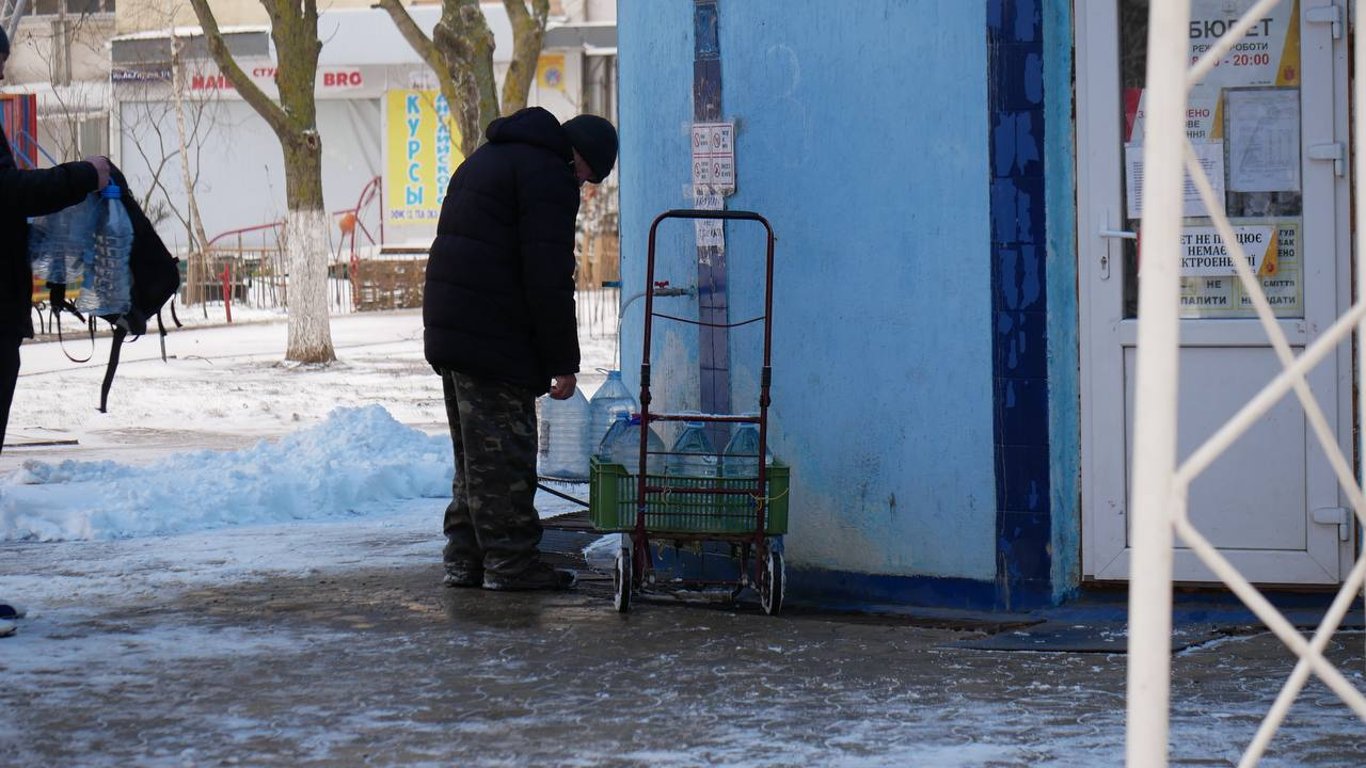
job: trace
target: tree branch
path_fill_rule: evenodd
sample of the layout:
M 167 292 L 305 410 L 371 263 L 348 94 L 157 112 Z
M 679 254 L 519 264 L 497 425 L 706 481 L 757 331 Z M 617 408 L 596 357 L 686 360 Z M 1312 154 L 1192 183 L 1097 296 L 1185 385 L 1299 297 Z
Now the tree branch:
M 234 60 L 219 29 L 216 19 L 207 0 L 190 0 L 207 40 L 210 52 L 219 68 L 228 78 L 246 102 L 253 107 L 281 138 L 290 132 L 288 117 L 284 111 L 256 85 Z M 271 0 L 262 0 L 263 5 L 274 15 L 275 3 Z

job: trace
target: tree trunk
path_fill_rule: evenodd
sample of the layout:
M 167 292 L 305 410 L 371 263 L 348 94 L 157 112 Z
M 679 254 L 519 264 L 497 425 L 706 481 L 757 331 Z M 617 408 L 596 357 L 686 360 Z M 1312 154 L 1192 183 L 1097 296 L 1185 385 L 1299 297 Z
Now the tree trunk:
M 232 58 L 207 0 L 191 0 L 216 63 L 242 96 L 271 127 L 280 141 L 285 160 L 287 217 L 285 236 L 289 277 L 287 360 L 311 363 L 335 361 L 326 298 L 327 264 L 327 219 L 323 205 L 321 165 L 322 145 L 317 129 L 314 91 L 321 43 L 318 38 L 316 0 L 261 0 L 271 19 L 271 34 L 277 53 L 276 81 L 280 101 L 278 105 L 262 92 Z
M 503 0 L 512 26 L 514 43 L 513 57 L 504 80 L 502 95 L 502 114 L 507 115 L 526 107 L 530 87 L 535 78 L 549 13 L 549 0 L 530 0 L 531 10 L 527 6 L 527 0 Z
M 450 107 L 460 134 L 462 154 L 467 157 L 484 142 L 484 128 L 499 114 L 493 66 L 494 38 L 477 0 L 443 0 L 443 13 L 434 30 L 433 41 L 443 55 L 458 98 Z

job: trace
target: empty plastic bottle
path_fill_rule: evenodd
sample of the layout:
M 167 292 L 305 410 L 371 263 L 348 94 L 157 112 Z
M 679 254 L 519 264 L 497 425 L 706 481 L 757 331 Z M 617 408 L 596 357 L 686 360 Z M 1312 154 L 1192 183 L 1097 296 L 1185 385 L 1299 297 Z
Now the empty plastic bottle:
M 610 449 L 611 461 L 624 466 L 629 474 L 637 474 L 640 470 L 640 461 L 641 419 L 639 414 L 633 414 L 625 429 L 621 430 L 606 447 Z M 654 475 L 663 474 L 665 445 L 656 432 L 651 428 L 646 430 L 647 450 L 646 473 Z
M 48 282 L 79 286 L 84 274 L 84 265 L 93 252 L 101 202 L 98 193 L 92 193 L 79 203 L 51 214 L 34 218 L 30 225 L 28 249 L 31 266 L 35 277 Z
M 75 303 L 79 310 L 96 316 L 119 315 L 127 312 L 131 305 L 131 276 L 129 261 L 133 238 L 132 224 L 121 198 L 121 189 L 111 182 L 100 192 L 97 223 L 95 230 L 93 251 L 88 254 L 81 291 Z
M 739 477 L 758 477 L 759 430 L 756 424 L 740 424 L 723 450 L 722 465 L 722 476 L 730 478 Z M 772 451 L 765 451 L 765 463 L 770 466 L 773 461 Z
M 595 450 L 602 441 L 618 414 L 624 414 L 629 419 L 630 414 L 637 413 L 639 409 L 634 398 L 627 389 L 622 380 L 620 370 L 607 371 L 607 378 L 589 400 L 589 445 Z
M 570 398 L 558 400 L 546 396 L 542 398 L 538 428 L 538 457 L 539 473 L 544 476 L 567 479 L 583 479 L 588 477 L 589 459 L 587 448 L 588 402 L 581 389 L 577 388 Z
M 716 453 L 712 444 L 707 436 L 704 422 L 686 422 L 684 428 L 679 434 L 668 456 L 666 464 L 667 474 L 676 476 L 697 477 L 717 477 L 719 470 Z

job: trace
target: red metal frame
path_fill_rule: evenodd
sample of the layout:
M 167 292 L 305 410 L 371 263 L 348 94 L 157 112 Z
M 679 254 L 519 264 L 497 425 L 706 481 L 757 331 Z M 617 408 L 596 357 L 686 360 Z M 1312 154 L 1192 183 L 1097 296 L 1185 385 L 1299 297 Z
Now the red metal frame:
M 637 487 L 637 519 L 632 535 L 632 579 L 634 584 L 641 584 L 650 565 L 648 550 L 649 539 L 645 524 L 649 493 L 740 494 L 749 492 L 741 489 L 712 487 L 688 488 L 651 484 L 647 475 L 649 425 L 656 421 L 687 421 L 758 424 L 759 434 L 757 482 L 759 489 L 767 489 L 767 415 L 770 402 L 774 249 L 775 237 L 770 223 L 758 213 L 743 211 L 676 209 L 659 214 L 652 222 L 648 238 L 642 360 L 640 375 L 641 430 Z M 767 233 L 765 275 L 764 310 L 762 316 L 731 323 L 712 323 L 655 313 L 654 306 L 656 236 L 659 225 L 666 219 L 717 219 L 733 221 L 756 221 L 763 225 Z M 651 355 L 653 321 L 656 316 L 693 325 L 730 328 L 748 324 L 762 319 L 764 328 L 758 415 L 675 413 L 650 413 Z M 769 544 L 765 528 L 766 504 L 757 503 L 754 532 L 737 537 L 753 546 L 753 584 L 759 585 Z M 714 534 L 683 536 L 670 533 L 669 539 L 718 540 L 737 540 L 736 536 L 729 537 Z M 693 581 L 694 585 L 730 582 Z

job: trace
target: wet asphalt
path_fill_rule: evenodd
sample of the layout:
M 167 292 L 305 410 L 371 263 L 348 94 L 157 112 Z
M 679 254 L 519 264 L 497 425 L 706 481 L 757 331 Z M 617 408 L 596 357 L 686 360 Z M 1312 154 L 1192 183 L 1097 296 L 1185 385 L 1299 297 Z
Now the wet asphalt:
M 628 615 L 612 608 L 610 577 L 587 570 L 574 592 L 504 593 L 442 587 L 439 563 L 399 562 L 391 565 L 218 584 L 125 605 L 91 606 L 85 613 L 20 621 L 28 642 L 0 641 L 0 766 L 1115 766 L 1124 764 L 1124 654 L 996 651 L 962 646 L 1004 630 L 989 623 L 930 621 L 907 615 L 854 615 L 794 609 L 772 618 L 752 604 L 697 605 L 665 598 L 639 600 Z M 1273 635 L 1251 631 L 1202 643 L 1173 656 L 1171 765 L 1234 765 L 1294 663 Z M 1319 683 L 1310 683 L 1261 764 L 1265 766 L 1366 766 L 1366 726 Z M 1362 686 L 1362 633 L 1341 633 L 1328 654 Z M 45 655 L 19 664 L 5 655 L 22 650 Z M 561 553 L 556 562 L 587 569 L 580 557 Z

